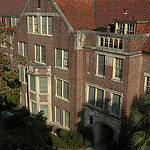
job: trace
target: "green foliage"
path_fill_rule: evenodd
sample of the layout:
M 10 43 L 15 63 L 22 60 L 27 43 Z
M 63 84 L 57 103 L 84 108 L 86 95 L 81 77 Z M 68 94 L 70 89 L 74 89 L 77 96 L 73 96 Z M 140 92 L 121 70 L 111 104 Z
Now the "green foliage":
M 131 145 L 131 149 L 136 150 L 148 150 L 146 149 L 150 148 L 150 93 L 145 95 L 140 99 L 138 100 L 137 101 L 133 106 L 131 112 L 130 118 L 129 119 L 129 123 L 128 134 L 130 139 Z
M 38 147 L 45 148 L 46 145 L 49 144 L 47 145 L 52 145 L 52 141 L 51 139 L 50 132 L 52 129 L 52 127 L 48 125 L 47 126 L 46 119 L 43 115 L 44 114 L 43 111 L 39 112 L 35 117 L 36 118 L 30 119 L 28 117 L 27 123 L 26 121 L 26 126 L 28 133 L 28 135 L 26 139 L 27 139 L 29 140 L 24 141 L 25 147 L 32 149 L 37 149 Z M 25 123 L 25 118 L 24 121 Z
M 52 139 L 53 147 L 55 147 L 63 149 L 68 148 L 68 146 L 66 142 L 61 139 L 57 136 L 55 136 L 51 134 Z

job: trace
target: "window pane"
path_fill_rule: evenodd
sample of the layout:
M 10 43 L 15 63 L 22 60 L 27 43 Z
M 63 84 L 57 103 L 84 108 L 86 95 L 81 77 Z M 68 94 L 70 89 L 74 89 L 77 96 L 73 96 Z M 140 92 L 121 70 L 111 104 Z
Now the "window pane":
M 36 16 L 34 16 L 34 32 L 37 33 L 38 31 L 38 17 Z
M 62 97 L 62 81 L 57 79 L 57 95 Z
M 9 27 L 9 17 L 6 17 L 6 27 Z
M 35 115 L 36 115 L 37 112 L 36 103 L 31 102 L 32 110 L 32 114 Z
M 115 77 L 119 77 L 118 78 L 122 79 L 122 70 L 123 60 L 122 59 L 116 58 L 116 62 L 115 66 L 116 64 L 115 69 Z
M 40 46 L 36 46 L 36 61 L 40 62 Z
M 22 82 L 24 82 L 24 74 L 22 66 L 20 69 L 20 77 Z
M 42 48 L 41 51 L 42 55 L 41 53 L 42 57 L 42 60 L 40 60 L 44 63 L 46 63 L 46 53 L 45 46 L 40 47 Z
M 44 115 L 47 119 L 48 117 L 48 105 L 40 105 L 40 110 L 43 110 L 44 111 Z
M 61 67 L 62 67 L 62 50 L 58 49 L 56 51 L 56 66 Z
M 61 112 L 60 108 L 56 107 L 56 121 L 60 123 L 61 123 Z
M 52 35 L 52 17 L 48 17 L 48 34 L 51 35 Z
M 70 126 L 70 113 L 66 111 L 65 112 L 65 126 L 69 128 Z
M 40 0 L 38 0 L 38 8 L 41 8 L 41 4 Z
M 68 51 L 65 50 L 64 53 L 64 67 L 68 67 L 68 60 L 69 56 L 68 55 Z
M 40 77 L 39 79 L 40 93 L 47 93 L 47 77 Z
M 113 98 L 112 107 L 112 113 L 116 114 L 117 115 L 121 114 L 120 113 L 120 96 L 115 94 L 113 94 Z
M 64 84 L 63 95 L 65 99 L 69 99 L 69 83 L 68 82 L 64 82 Z
M 23 55 L 22 47 L 22 43 L 20 41 L 19 43 L 19 55 Z
M 33 30 L 33 23 L 32 16 L 29 16 L 29 32 L 31 32 L 32 34 Z
M 103 108 L 103 99 L 104 91 L 99 89 L 97 89 L 97 97 L 96 106 L 100 108 Z
M 21 91 L 21 104 L 24 105 L 25 105 L 25 98 L 24 93 L 25 92 Z
M 98 55 L 98 74 L 103 75 L 104 77 L 105 73 L 105 56 L 101 55 Z
M 89 92 L 88 103 L 94 105 L 95 105 L 95 88 L 90 86 L 89 87 Z
M 24 45 L 24 56 L 27 57 L 27 47 L 25 42 Z
M 35 76 L 30 75 L 30 89 L 33 91 L 35 91 Z
M 43 34 L 47 34 L 47 17 L 45 16 L 43 17 L 42 18 L 42 32 Z

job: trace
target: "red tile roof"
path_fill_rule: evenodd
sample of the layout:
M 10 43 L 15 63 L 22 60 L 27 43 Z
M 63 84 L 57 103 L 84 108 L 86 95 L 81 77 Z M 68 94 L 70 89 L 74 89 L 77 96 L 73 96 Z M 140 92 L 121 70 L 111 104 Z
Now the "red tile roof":
M 0 16 L 20 16 L 22 11 L 23 11 L 23 9 L 27 1 L 28 0 L 0 0 Z
M 150 52 L 150 36 L 149 36 L 144 46 L 142 51 Z
M 147 21 L 147 19 L 141 14 L 143 14 L 148 18 L 150 18 L 150 1 L 148 0 L 95 0 L 96 6 L 97 26 L 107 26 L 116 20 L 131 21 Z M 127 14 L 123 14 L 125 9 L 127 9 Z
M 65 16 L 75 31 L 76 30 L 91 30 L 95 29 L 95 24 L 94 13 L 94 9 L 93 0 L 55 0 L 57 4 L 62 11 Z

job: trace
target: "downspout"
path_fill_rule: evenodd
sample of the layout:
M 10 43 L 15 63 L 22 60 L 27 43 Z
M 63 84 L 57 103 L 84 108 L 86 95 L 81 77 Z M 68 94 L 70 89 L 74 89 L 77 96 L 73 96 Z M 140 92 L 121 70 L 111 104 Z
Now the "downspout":
M 29 88 L 28 75 L 28 70 L 26 66 L 27 71 L 26 69 L 26 78 L 27 82 L 26 80 L 27 84 L 27 98 L 28 108 L 28 112 L 30 116 L 30 110 L 29 97 Z
M 94 8 L 94 13 L 95 23 L 95 27 L 97 30 L 97 25 L 96 14 L 95 1 L 96 0 L 93 0 Z

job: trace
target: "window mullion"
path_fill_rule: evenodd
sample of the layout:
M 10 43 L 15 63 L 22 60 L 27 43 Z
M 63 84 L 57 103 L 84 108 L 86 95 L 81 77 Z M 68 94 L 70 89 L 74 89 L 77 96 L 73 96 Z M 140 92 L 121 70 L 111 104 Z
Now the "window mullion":
M 61 90 L 62 94 L 62 98 L 64 98 L 64 81 L 62 81 L 62 92 Z
M 62 50 L 62 56 L 61 60 L 62 62 L 62 66 L 60 67 L 64 68 L 64 61 L 63 63 L 64 57 L 64 50 Z

